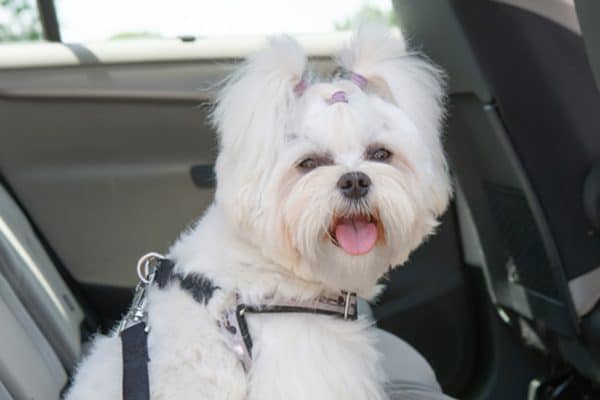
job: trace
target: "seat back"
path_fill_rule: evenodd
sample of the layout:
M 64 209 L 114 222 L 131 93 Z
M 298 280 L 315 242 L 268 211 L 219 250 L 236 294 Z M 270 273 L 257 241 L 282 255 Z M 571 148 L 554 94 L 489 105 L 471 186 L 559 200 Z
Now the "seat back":
M 510 142 L 516 153 L 539 203 L 567 279 L 572 280 L 600 267 L 600 235 L 590 231 L 591 226 L 584 209 L 583 191 L 585 179 L 591 169 L 594 160 L 600 158 L 600 93 L 597 89 L 584 46 L 573 4 L 563 1 L 551 0 L 533 9 L 517 5 L 532 2 L 496 1 L 483 1 L 468 7 L 454 8 L 492 91 Z M 563 6 L 554 11 L 552 4 Z M 579 314 L 589 311 L 578 309 Z
M 490 294 L 509 321 L 515 313 L 514 324 L 528 343 L 558 354 L 591 378 L 600 381 L 600 368 L 581 331 L 581 320 L 592 313 L 600 295 L 600 280 L 595 279 L 600 273 L 600 237 L 591 228 L 584 209 L 583 192 L 584 181 L 595 159 L 600 157 L 600 96 L 595 86 L 578 29 L 574 6 L 559 0 L 537 2 L 488 0 L 472 2 L 467 6 L 458 1 L 422 1 L 396 0 L 395 4 L 404 29 L 425 51 L 448 72 L 450 79 L 450 106 L 446 141 L 452 168 L 475 224 L 483 254 L 482 262 Z
M 577 15 L 589 62 L 595 77 L 597 87 L 600 89 L 600 25 L 598 21 L 600 17 L 600 3 L 596 0 L 575 0 Z

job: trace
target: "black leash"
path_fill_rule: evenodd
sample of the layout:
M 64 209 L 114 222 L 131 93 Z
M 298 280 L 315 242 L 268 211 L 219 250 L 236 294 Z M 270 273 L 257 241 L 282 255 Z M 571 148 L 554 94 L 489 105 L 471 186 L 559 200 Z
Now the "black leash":
M 142 322 L 128 328 L 121 332 L 123 367 L 123 399 L 128 400 L 147 400 L 150 398 L 149 387 L 148 366 L 147 364 L 149 360 L 147 346 L 147 339 L 146 324 Z
M 148 370 L 149 359 L 147 341 L 148 334 L 146 304 L 146 291 L 153 283 L 159 270 L 164 266 L 168 270 L 172 270 L 173 262 L 155 253 L 149 253 L 138 261 L 137 270 L 140 281 L 136 287 L 131 307 L 123 319 L 118 329 L 121 338 L 123 367 L 122 386 L 122 400 L 150 400 L 150 390 Z

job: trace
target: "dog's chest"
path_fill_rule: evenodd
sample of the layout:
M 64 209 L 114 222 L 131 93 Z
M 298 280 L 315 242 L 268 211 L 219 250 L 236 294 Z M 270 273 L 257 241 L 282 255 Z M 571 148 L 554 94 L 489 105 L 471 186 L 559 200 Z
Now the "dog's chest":
M 334 399 L 349 398 L 378 400 L 384 398 L 381 387 L 382 376 L 378 367 L 379 357 L 373 346 L 373 332 L 368 321 L 361 320 L 353 321 L 323 315 L 286 313 L 268 314 L 250 314 L 246 318 L 253 345 L 249 372 L 244 372 L 239 355 L 231 345 L 231 336 L 223 329 L 222 316 L 235 305 L 235 295 L 219 289 L 206 304 L 200 304 L 179 287 L 173 285 L 154 293 L 150 306 L 150 375 L 155 399 L 179 399 L 179 393 L 202 394 L 201 398 L 217 400 L 257 400 Z M 175 385 L 163 385 L 162 382 L 173 382 Z
M 254 344 L 252 365 L 249 377 L 249 400 L 280 399 L 340 399 L 344 398 L 377 399 L 385 398 L 381 390 L 382 376 L 379 369 L 379 356 L 373 346 L 371 329 L 366 321 L 345 321 L 326 316 L 279 314 L 277 315 L 258 315 L 249 317 L 249 324 Z

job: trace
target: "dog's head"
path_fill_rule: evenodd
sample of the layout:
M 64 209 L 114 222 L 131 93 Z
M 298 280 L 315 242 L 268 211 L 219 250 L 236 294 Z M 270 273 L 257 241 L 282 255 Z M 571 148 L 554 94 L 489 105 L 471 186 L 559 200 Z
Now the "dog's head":
M 403 40 L 392 36 L 384 28 L 365 27 L 359 30 L 339 60 L 346 73 L 330 81 L 309 83 L 304 80 L 306 59 L 298 43 L 287 37 L 272 39 L 267 48 L 251 57 L 228 81 L 220 93 L 213 117 L 220 136 L 220 153 L 216 164 L 217 184 L 216 203 L 243 239 L 261 248 L 265 256 L 282 264 L 304 279 L 317 280 L 331 288 L 355 291 L 364 296 L 371 295 L 377 281 L 390 267 L 404 263 L 409 255 L 435 228 L 438 216 L 445 210 L 452 191 L 440 137 L 443 93 L 439 71 L 425 61 L 408 53 Z

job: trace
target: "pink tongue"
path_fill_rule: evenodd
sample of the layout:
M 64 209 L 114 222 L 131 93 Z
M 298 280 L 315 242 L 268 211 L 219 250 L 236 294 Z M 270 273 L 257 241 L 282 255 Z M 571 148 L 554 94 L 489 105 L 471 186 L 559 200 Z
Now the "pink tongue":
M 361 218 L 354 218 L 350 219 L 344 219 L 339 222 L 335 229 L 335 234 L 338 242 L 343 250 L 352 255 L 360 255 L 368 253 L 374 246 L 377 240 L 378 236 L 376 225 L 373 223 Z

